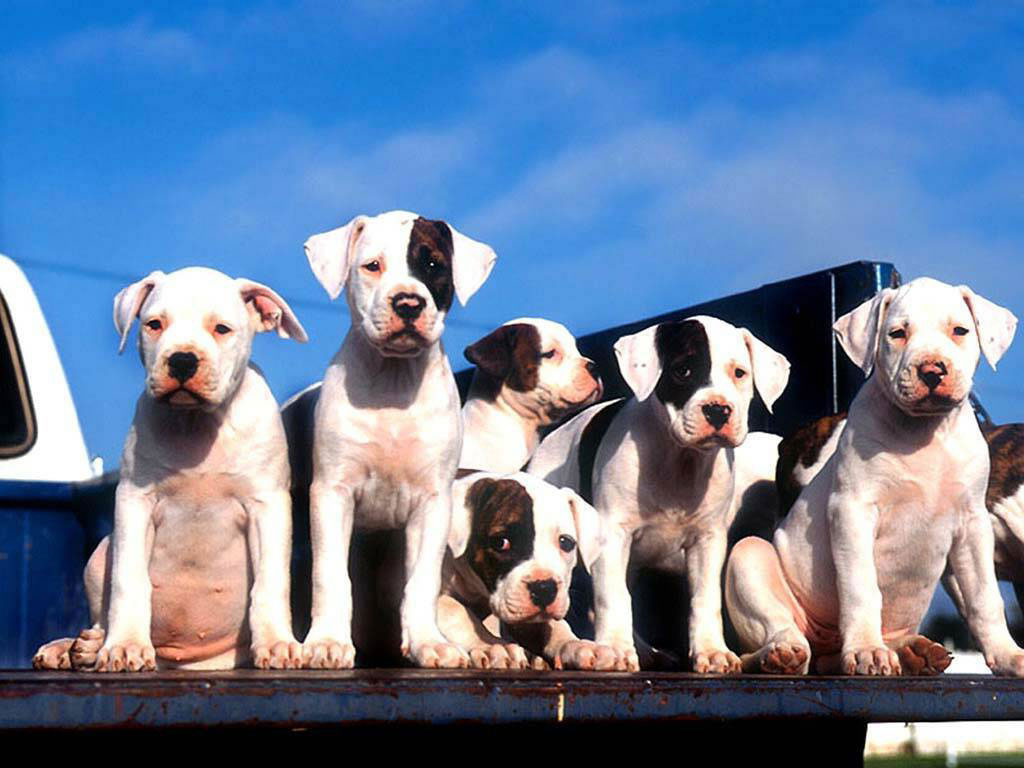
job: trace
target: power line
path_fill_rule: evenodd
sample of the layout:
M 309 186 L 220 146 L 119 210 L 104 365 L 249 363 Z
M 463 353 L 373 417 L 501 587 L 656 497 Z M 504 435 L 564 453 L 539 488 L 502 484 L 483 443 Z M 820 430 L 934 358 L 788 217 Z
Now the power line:
M 13 260 L 21 267 L 81 277 L 89 279 L 106 281 L 124 285 L 136 282 L 140 277 L 121 272 L 55 263 L 42 260 L 17 258 Z M 348 309 L 343 302 L 335 304 L 327 301 L 303 298 L 287 299 L 290 305 L 318 311 L 343 312 L 347 314 Z M 445 318 L 445 325 L 486 332 L 498 327 L 501 323 L 488 323 L 479 321 Z

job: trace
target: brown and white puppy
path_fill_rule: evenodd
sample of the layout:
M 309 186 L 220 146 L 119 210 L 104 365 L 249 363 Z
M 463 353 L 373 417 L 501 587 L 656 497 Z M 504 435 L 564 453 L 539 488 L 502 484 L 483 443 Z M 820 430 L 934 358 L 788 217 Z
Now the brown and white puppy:
M 869 375 L 851 406 L 834 454 L 801 494 L 770 543 L 751 537 L 735 545 L 726 570 L 726 604 L 744 650 L 744 670 L 777 673 L 807 673 L 812 663 L 818 671 L 862 675 L 923 674 L 939 672 L 949 663 L 944 649 L 916 632 L 947 562 L 962 598 L 967 624 L 995 673 L 1024 676 L 1024 651 L 1016 646 L 1008 631 L 993 567 L 993 530 L 984 502 L 990 467 L 988 451 L 968 398 L 981 352 L 994 367 L 1014 337 L 1016 317 L 968 289 L 921 277 L 897 289 L 887 289 L 837 321 L 834 329 L 846 353 Z
M 779 500 L 779 511 L 783 517 L 791 508 L 802 491 L 820 471 L 835 452 L 841 432 L 846 423 L 847 413 L 843 412 L 823 417 L 800 427 L 781 441 L 778 447 L 778 458 L 775 477 Z
M 303 650 L 313 668 L 352 667 L 355 653 L 352 637 L 352 589 L 348 566 L 352 528 L 404 530 L 406 538 L 406 582 L 400 612 L 402 653 L 419 666 L 455 667 L 468 665 L 467 654 L 446 641 L 437 626 L 437 601 L 451 515 L 451 489 L 463 440 L 457 386 L 440 340 L 448 310 L 456 296 L 463 305 L 486 280 L 497 257 L 490 247 L 464 236 L 444 221 L 430 220 L 402 210 L 373 216 L 358 216 L 343 227 L 308 238 L 305 248 L 312 271 L 333 299 L 345 288 L 351 319 L 350 329 L 327 369 L 315 412 L 310 507 L 312 555 L 312 618 Z
M 690 663 L 696 672 L 724 673 L 739 671 L 739 659 L 726 648 L 722 627 L 720 580 L 735 503 L 734 449 L 747 437 L 747 412 L 756 388 L 769 410 L 787 385 L 789 361 L 745 330 L 711 317 L 702 316 L 656 325 L 620 339 L 614 346 L 621 370 L 636 397 L 592 406 L 544 438 L 527 470 L 557 485 L 579 489 L 585 499 L 590 493 L 602 521 L 603 550 L 594 566 L 596 642 L 615 648 L 619 667 L 637 670 L 639 662 L 634 644 L 632 606 L 627 584 L 627 569 L 646 566 L 687 576 L 691 593 L 689 632 Z
M 459 464 L 461 468 L 513 473 L 525 466 L 540 440 L 540 431 L 599 399 L 603 390 L 594 362 L 578 353 L 574 336 L 562 324 L 539 318 L 520 318 L 506 323 L 464 350 L 467 360 L 477 366 L 462 414 L 465 433 Z
M 531 664 L 524 648 L 557 668 L 609 668 L 615 663 L 614 651 L 576 638 L 564 618 L 569 608 L 569 587 L 574 566 L 579 561 L 588 569 L 600 550 L 599 523 L 596 511 L 571 489 L 560 489 L 526 473 L 503 474 L 476 472 L 458 479 L 453 489 L 453 514 L 449 545 L 452 556 L 447 562 L 439 608 L 439 624 L 445 636 L 468 652 L 473 666 L 484 668 L 526 668 Z M 497 619 L 512 642 L 495 635 L 484 625 L 489 615 Z
M 287 451 L 281 417 L 269 387 L 249 360 L 253 334 L 274 329 L 284 338 L 306 341 L 305 332 L 284 300 L 266 286 L 204 268 L 187 268 L 167 274 L 156 272 L 121 291 L 114 300 L 114 319 L 123 350 L 135 319 L 140 317 L 139 351 L 147 377 L 124 448 L 115 502 L 113 531 L 92 554 L 83 575 L 93 626 L 77 640 L 58 640 L 41 647 L 33 662 L 38 668 L 93 668 L 99 671 L 137 671 L 157 668 L 226 669 L 251 663 L 258 667 L 298 667 L 302 652 L 292 633 L 290 607 L 291 505 Z

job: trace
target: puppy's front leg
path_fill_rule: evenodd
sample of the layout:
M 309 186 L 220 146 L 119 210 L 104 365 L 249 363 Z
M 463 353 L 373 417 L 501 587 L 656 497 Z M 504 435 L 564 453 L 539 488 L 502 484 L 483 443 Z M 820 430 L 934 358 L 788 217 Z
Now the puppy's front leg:
M 721 576 L 725 560 L 727 545 L 727 530 L 723 520 L 722 525 L 701 535 L 686 551 L 686 565 L 691 597 L 689 629 L 690 660 L 693 670 L 700 674 L 737 674 L 742 670 L 739 658 L 727 648 L 723 635 L 721 605 Z
M 151 641 L 152 586 L 149 575 L 149 565 L 153 536 L 152 514 L 153 501 L 144 491 L 123 478 L 116 490 L 114 529 L 111 538 L 112 556 L 110 576 L 111 581 L 110 602 L 106 620 L 106 640 L 97 655 L 95 670 L 105 672 L 156 670 L 155 651 Z
M 866 504 L 841 492 L 834 492 L 828 503 L 828 517 L 839 607 L 839 626 L 842 639 L 840 666 L 842 673 L 850 675 L 900 675 L 901 669 L 898 654 L 886 646 L 882 636 L 881 619 L 882 597 L 879 587 L 873 549 L 878 512 L 874 504 Z
M 605 670 L 626 670 L 625 658 L 612 647 L 601 645 L 593 641 L 578 638 L 564 619 L 540 624 L 523 625 L 512 628 L 514 638 L 530 637 L 519 641 L 531 649 L 540 648 L 542 656 L 556 669 Z
M 291 496 L 286 490 L 276 489 L 253 497 L 245 505 L 248 512 L 248 543 L 254 574 L 250 598 L 249 620 L 253 666 L 264 669 L 299 668 L 302 664 L 302 647 L 295 639 L 291 626 L 290 594 L 291 518 Z
M 593 574 L 595 601 L 595 631 L 597 643 L 613 648 L 616 653 L 615 669 L 639 671 L 639 662 L 633 641 L 633 624 L 631 597 L 626 582 L 632 535 L 619 525 L 611 524 L 606 526 L 605 542 L 599 556 L 593 566 Z
M 406 583 L 401 608 L 402 654 L 421 667 L 460 668 L 469 665 L 469 655 L 459 647 L 446 641 L 438 627 L 438 604 L 441 582 L 441 569 L 449 532 L 451 511 L 450 483 L 446 491 L 435 493 L 426 498 L 406 524 Z
M 312 604 L 311 627 L 303 643 L 302 651 L 304 664 L 315 669 L 353 668 L 355 659 L 355 650 L 351 637 L 352 605 L 352 589 L 348 569 L 348 563 L 354 516 L 354 497 L 352 488 L 343 484 L 314 481 L 310 490 L 310 531 L 312 554 Z
M 478 618 L 470 612 L 466 606 L 450 595 L 441 595 L 438 601 L 438 625 L 445 638 L 468 652 L 471 666 L 475 668 L 518 669 L 527 669 L 530 665 L 526 652 L 521 646 L 515 643 L 507 643 L 490 632 Z
M 991 521 L 981 499 L 971 504 L 956 531 L 949 557 L 949 562 L 963 597 L 966 622 L 985 655 L 986 662 L 995 674 L 1024 677 L 1024 651 L 1015 644 L 1007 628 L 1003 604 L 996 581 L 993 560 L 994 543 Z

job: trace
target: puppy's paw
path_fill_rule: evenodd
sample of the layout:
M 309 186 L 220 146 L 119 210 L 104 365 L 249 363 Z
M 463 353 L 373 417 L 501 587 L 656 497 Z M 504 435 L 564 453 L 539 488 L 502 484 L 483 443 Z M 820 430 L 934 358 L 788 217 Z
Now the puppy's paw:
M 258 669 L 298 669 L 303 667 L 303 645 L 294 640 L 282 640 L 282 641 L 253 644 L 251 648 L 251 654 L 254 667 Z
M 1015 648 L 1005 652 L 995 654 L 990 657 L 986 657 L 986 661 L 993 674 L 1003 676 L 1024 677 L 1024 652 L 1020 649 Z
M 105 632 L 98 628 L 89 628 L 83 630 L 75 640 L 70 650 L 70 655 L 72 668 L 78 670 L 91 670 L 95 669 L 99 652 L 105 642 Z
M 810 656 L 809 647 L 799 643 L 783 641 L 772 641 L 754 654 L 755 665 L 750 669 L 756 672 L 777 675 L 804 675 L 808 672 Z
M 949 651 L 942 645 L 933 641 L 923 635 L 916 635 L 906 640 L 896 649 L 902 668 L 902 674 L 908 676 L 931 676 L 941 674 L 950 664 L 953 658 Z
M 341 641 L 328 638 L 311 639 L 307 638 L 301 646 L 301 666 L 311 669 L 350 669 L 354 667 L 355 659 L 355 649 L 351 641 Z
M 403 648 L 403 653 L 408 659 L 421 668 L 440 668 L 451 669 L 468 667 L 470 663 L 470 655 L 457 646 L 444 642 L 428 642 L 426 643 L 411 643 L 407 648 Z
M 690 658 L 693 671 L 698 674 L 724 675 L 737 674 L 741 671 L 740 659 L 737 655 L 726 649 L 707 648 L 692 652 Z
M 118 642 L 109 640 L 102 646 L 97 655 L 95 670 L 101 672 L 128 672 L 151 671 L 156 670 L 155 651 L 152 645 L 148 643 Z
M 75 642 L 74 638 L 63 638 L 45 644 L 38 649 L 32 660 L 33 668 L 39 670 L 68 670 L 72 668 L 72 664 L 70 656 L 70 650 Z
M 901 667 L 898 654 L 893 650 L 883 646 L 872 646 L 845 650 L 841 656 L 841 669 L 843 674 L 850 675 L 890 676 L 901 674 Z
M 503 644 L 480 645 L 469 650 L 470 667 L 480 669 L 530 669 L 530 662 L 524 649 L 518 645 L 513 643 Z
M 625 669 L 625 662 L 621 654 L 611 647 L 588 640 L 572 640 L 562 645 L 554 661 L 556 669 L 590 670 L 605 671 L 619 669 Z

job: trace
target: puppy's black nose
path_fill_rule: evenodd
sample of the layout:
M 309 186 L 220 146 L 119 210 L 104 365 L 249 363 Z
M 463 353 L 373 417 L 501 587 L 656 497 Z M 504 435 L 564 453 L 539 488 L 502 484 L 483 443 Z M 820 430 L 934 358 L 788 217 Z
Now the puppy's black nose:
M 943 378 L 949 373 L 946 364 L 942 361 L 930 361 L 923 364 L 918 367 L 918 376 L 929 390 L 935 390 L 941 383 Z
M 195 354 L 188 352 L 175 352 L 168 358 L 167 365 L 170 376 L 183 384 L 194 375 L 198 367 L 198 359 Z
M 553 602 L 557 594 L 557 585 L 553 579 L 530 581 L 527 585 L 531 600 L 537 607 L 544 608 Z
M 730 406 L 716 403 L 702 405 L 702 411 L 707 421 L 716 431 L 721 429 L 729 420 L 732 409 Z
M 403 292 L 393 296 L 391 301 L 394 313 L 404 320 L 414 320 L 420 315 L 426 304 L 426 300 L 421 296 L 411 293 Z

